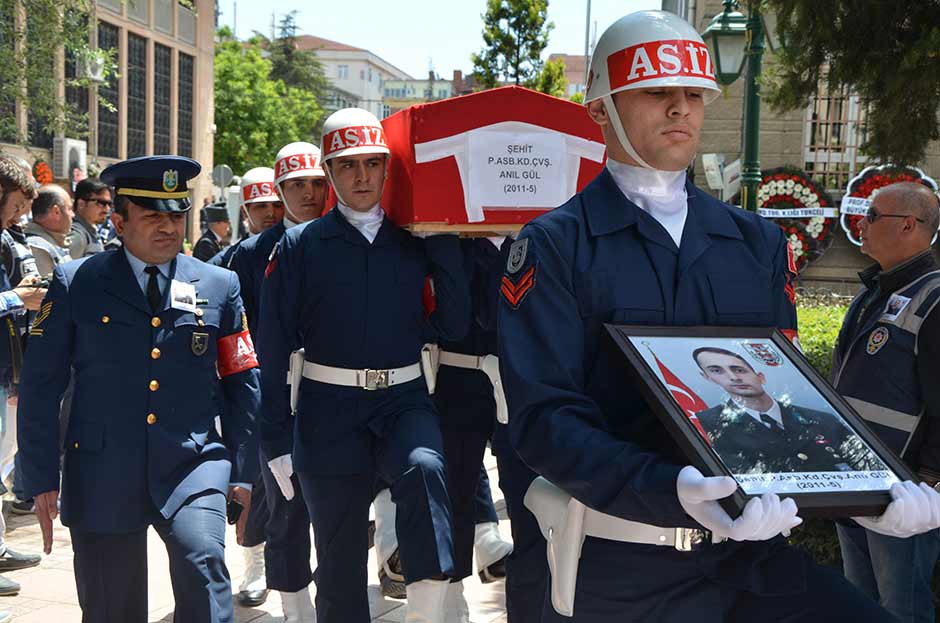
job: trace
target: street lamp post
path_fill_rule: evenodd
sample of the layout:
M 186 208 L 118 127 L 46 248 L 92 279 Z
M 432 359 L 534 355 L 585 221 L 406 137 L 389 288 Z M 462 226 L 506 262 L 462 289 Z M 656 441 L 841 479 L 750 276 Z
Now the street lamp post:
M 703 35 L 716 65 L 716 80 L 725 87 L 740 77 L 745 60 L 747 64 L 744 91 L 744 134 L 742 138 L 742 166 L 741 207 L 746 210 L 757 211 L 757 188 L 761 179 L 759 156 L 760 96 L 760 78 L 764 45 L 764 31 L 759 0 L 749 0 L 747 17 L 735 10 L 736 0 L 724 0 L 724 11 L 715 16 Z

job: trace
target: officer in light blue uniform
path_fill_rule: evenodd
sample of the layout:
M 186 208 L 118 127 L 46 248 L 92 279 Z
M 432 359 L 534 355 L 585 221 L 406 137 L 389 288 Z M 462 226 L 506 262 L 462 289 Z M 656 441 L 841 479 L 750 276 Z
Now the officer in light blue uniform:
M 587 111 L 602 128 L 608 148 L 608 167 L 569 202 L 527 224 L 509 254 L 499 310 L 500 364 L 509 406 L 510 440 L 527 465 L 606 522 L 605 538 L 588 535 L 581 546 L 572 601 L 566 599 L 563 582 L 553 583 L 542 620 L 605 623 L 637 621 L 718 623 L 744 621 L 890 621 L 879 605 L 859 594 L 838 572 L 818 567 L 778 535 L 800 523 L 792 500 L 780 501 L 771 495 L 751 500 L 754 522 L 738 521 L 724 515 L 717 501 L 735 490 L 733 479 L 703 477 L 688 460 L 635 388 L 623 378 L 620 366 L 606 345 L 604 323 L 701 326 L 706 325 L 770 326 L 792 331 L 796 324 L 791 281 L 795 275 L 784 234 L 776 225 L 714 199 L 686 180 L 685 167 L 694 158 L 707 95 L 718 92 L 701 38 L 687 22 L 667 12 L 648 11 L 621 17 L 599 39 L 590 70 Z M 561 617 L 553 606 L 574 616 Z
M 240 191 L 243 204 L 253 225 L 255 208 L 258 204 L 284 206 L 264 213 L 265 221 L 275 212 L 283 216 L 262 232 L 243 241 L 232 257 L 229 267 L 239 275 L 251 335 L 257 336 L 262 285 L 271 254 L 286 230 L 320 216 L 325 206 L 329 184 L 321 166 L 319 149 L 310 143 L 296 141 L 280 149 L 273 169 L 260 167 L 249 170 L 243 175 Z M 262 477 L 268 516 L 265 526 L 264 564 L 268 589 L 279 591 L 285 618 L 298 623 L 314 623 L 315 615 L 308 587 L 313 578 L 310 562 L 311 545 L 309 516 L 301 496 L 288 500 L 282 495 L 266 462 L 272 457 L 265 457 L 262 449 Z M 300 164 L 291 168 L 287 161 L 292 159 Z M 288 392 L 282 382 L 281 392 Z
M 85 621 L 132 623 L 147 621 L 147 528 L 152 526 L 166 543 L 176 605 L 175 622 L 234 622 L 230 578 L 223 559 L 227 500 L 243 509 L 237 528 L 241 538 L 250 500 L 250 484 L 259 473 L 255 418 L 259 405 L 259 374 L 235 275 L 179 253 L 189 201 L 186 183 L 200 172 L 199 163 L 172 155 L 131 159 L 107 168 L 100 177 L 116 188 L 115 224 L 125 243 L 122 250 L 100 253 L 56 268 L 48 294 L 31 329 L 20 393 L 18 433 L 24 491 L 34 498 L 47 554 L 52 548 L 52 526 L 60 488 L 59 449 L 57 426 L 60 399 L 72 373 L 75 387 L 61 486 L 62 522 L 70 529 L 79 599 Z M 223 400 L 220 434 L 215 423 Z M 111 388 L 102 404 L 100 388 Z
M 494 394 L 494 384 L 489 375 L 498 372 L 497 361 L 491 368 L 483 362 L 497 353 L 497 329 L 496 318 L 501 280 L 512 240 L 480 238 L 461 240 L 473 305 L 473 313 L 469 331 L 461 341 L 440 341 L 440 366 L 433 398 L 440 415 L 454 519 L 455 563 L 458 578 L 467 577 L 472 571 L 475 525 L 497 521 L 489 492 L 489 479 L 479 474 L 486 443 L 492 439 L 492 450 L 497 459 L 500 487 L 504 494 L 513 538 L 512 550 L 505 562 L 507 616 L 509 623 L 537 623 L 541 618 L 547 575 L 545 542 L 531 513 L 523 504 L 523 498 L 535 475 L 519 458 L 508 442 L 505 423 L 497 423 L 497 398 Z M 487 569 L 480 569 L 481 580 L 486 577 Z
M 448 580 L 454 573 L 450 510 L 438 420 L 419 364 L 423 344 L 437 336 L 458 340 L 468 328 L 470 303 L 458 241 L 452 235 L 417 239 L 385 218 L 380 204 L 389 151 L 380 122 L 363 109 L 343 109 L 325 121 L 322 152 L 339 204 L 322 218 L 289 230 L 282 238 L 263 283 L 259 338 L 263 382 L 262 445 L 284 497 L 294 496 L 293 482 L 299 481 L 313 525 L 318 564 L 316 606 L 319 623 L 367 623 L 370 619 L 367 586 L 368 520 L 377 477 L 390 484 L 391 498 L 397 505 L 397 533 L 406 577 L 408 603 L 405 621 L 442 621 Z M 291 351 L 306 349 L 294 419 L 284 386 Z M 425 320 L 421 294 L 429 273 L 436 285 L 437 309 Z

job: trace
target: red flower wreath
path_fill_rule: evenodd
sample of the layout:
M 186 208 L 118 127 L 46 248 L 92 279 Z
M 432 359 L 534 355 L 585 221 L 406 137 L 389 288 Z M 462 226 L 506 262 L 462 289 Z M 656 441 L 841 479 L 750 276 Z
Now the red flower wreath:
M 935 192 L 938 186 L 935 181 L 918 168 L 914 167 L 885 164 L 884 165 L 867 167 L 848 183 L 845 197 L 858 197 L 871 200 L 880 188 L 897 182 L 920 182 Z M 858 223 L 865 217 L 861 215 L 848 214 L 843 211 L 840 218 L 840 223 L 848 238 L 853 244 L 860 246 Z

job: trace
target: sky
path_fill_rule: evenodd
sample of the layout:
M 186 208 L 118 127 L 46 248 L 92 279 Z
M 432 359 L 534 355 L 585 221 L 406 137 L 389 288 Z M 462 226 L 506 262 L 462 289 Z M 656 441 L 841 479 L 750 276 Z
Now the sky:
M 270 35 L 273 3 L 275 7 L 275 24 L 286 13 L 295 10 L 300 33 L 314 35 L 367 49 L 416 78 L 425 77 L 430 66 L 443 78 L 450 78 L 455 68 L 467 73 L 472 69 L 471 54 L 482 49 L 482 17 L 487 0 L 453 0 L 449 3 L 438 0 L 354 0 L 350 2 L 336 2 L 289 0 L 272 3 L 255 0 L 219 0 L 219 23 L 231 26 L 236 21 L 236 36 L 247 39 L 255 30 Z M 544 57 L 552 53 L 584 54 L 587 0 L 549 0 L 549 19 L 554 25 Z M 592 39 L 596 39 L 616 19 L 633 11 L 661 8 L 662 0 L 591 0 Z

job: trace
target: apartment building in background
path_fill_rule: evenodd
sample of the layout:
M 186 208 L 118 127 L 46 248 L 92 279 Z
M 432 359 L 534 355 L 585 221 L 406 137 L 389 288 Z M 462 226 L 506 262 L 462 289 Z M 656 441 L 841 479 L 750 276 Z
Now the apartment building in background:
M 323 38 L 309 35 L 298 35 L 297 40 L 297 48 L 314 51 L 322 64 L 327 78 L 333 87 L 330 100 L 326 108 L 331 111 L 348 106 L 356 106 L 368 110 L 381 119 L 389 115 L 391 110 L 384 103 L 385 85 L 388 80 L 408 81 L 413 80 L 411 76 L 368 50 Z

